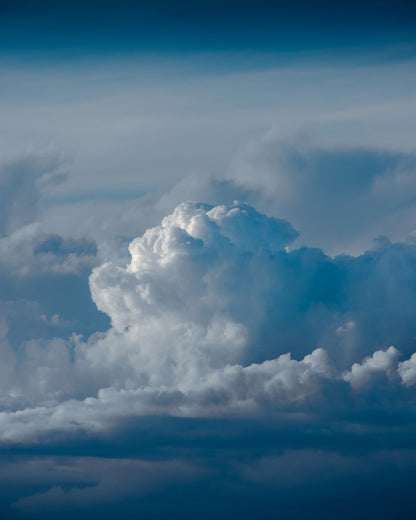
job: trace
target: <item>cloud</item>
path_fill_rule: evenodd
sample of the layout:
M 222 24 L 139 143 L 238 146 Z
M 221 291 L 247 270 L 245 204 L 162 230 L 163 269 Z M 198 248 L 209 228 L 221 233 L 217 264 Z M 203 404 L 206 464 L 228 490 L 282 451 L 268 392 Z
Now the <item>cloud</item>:
M 353 387 L 361 386 L 366 383 L 378 374 L 383 374 L 391 377 L 393 372 L 396 367 L 397 361 L 396 361 L 399 354 L 398 350 L 391 345 L 386 351 L 377 351 L 370 357 L 363 360 L 361 364 L 357 363 L 354 363 L 349 371 L 344 374 L 344 380 L 350 382 Z
M 130 500 L 134 497 L 145 496 L 175 481 L 184 484 L 192 480 L 201 479 L 205 472 L 202 468 L 196 467 L 186 461 L 155 461 L 106 459 L 102 458 L 88 458 L 80 457 L 70 461 L 63 459 L 61 463 L 61 471 L 57 474 L 57 479 L 71 482 L 68 477 L 72 475 L 72 480 L 80 482 L 80 486 L 74 486 L 68 490 L 60 486 L 54 486 L 47 491 L 21 498 L 12 505 L 12 509 L 24 512 L 55 512 L 61 508 L 82 509 L 87 507 L 91 504 L 100 504 L 101 507 L 111 505 L 115 502 Z
M 76 152 L 67 184 L 54 188 L 67 167 L 54 155 L 28 154 L 2 167 L 0 240 L 0 509 L 5 519 L 29 516 L 47 518 L 99 517 L 259 518 L 347 518 L 353 504 L 356 517 L 409 517 L 415 469 L 415 241 L 403 238 L 414 226 L 414 159 L 412 149 L 414 73 L 411 62 L 392 63 L 409 50 L 364 57 L 369 66 L 322 62 L 322 57 L 304 57 L 304 66 L 276 67 L 275 57 L 193 56 L 185 60 L 133 57 L 134 62 L 67 64 L 7 64 L 2 78 L 5 155 L 37 139 Z M 234 152 L 280 121 L 283 139 L 273 137 L 248 152 L 225 180 L 221 175 Z M 311 127 L 311 140 L 287 140 L 285 136 Z M 393 240 L 379 239 L 371 246 L 370 238 L 383 233 Z M 234 198 L 247 201 L 259 209 L 233 203 Z M 325 253 L 346 252 L 360 255 L 332 257 Z M 210 203 L 179 205 L 190 198 Z M 87 278 L 95 267 L 91 281 L 92 301 Z
M 358 257 L 327 257 L 321 250 L 309 248 L 288 249 L 298 234 L 287 221 L 264 215 L 244 203 L 236 202 L 230 206 L 188 202 L 181 204 L 156 227 L 150 229 L 129 244 L 131 259 L 126 266 L 111 261 L 95 267 L 90 277 L 91 295 L 97 307 L 111 318 L 111 328 L 85 338 L 74 334 L 70 339 L 34 339 L 21 343 L 19 357 L 10 357 L 6 333 L 3 334 L 3 355 L 14 375 L 3 383 L 0 419 L 3 440 L 17 440 L 57 430 L 76 431 L 80 429 L 99 431 L 126 417 L 147 414 L 165 414 L 186 417 L 264 414 L 277 411 L 310 413 L 319 409 L 324 413 L 334 413 L 331 395 L 343 395 L 344 407 L 352 406 L 354 392 L 363 392 L 363 407 L 371 406 L 373 395 L 384 391 L 377 381 L 388 376 L 390 406 L 405 397 L 401 388 L 413 381 L 413 357 L 398 364 L 399 351 L 406 357 L 413 355 L 415 333 L 416 247 L 413 242 L 393 244 L 386 240 L 378 242 L 373 249 Z M 39 254 L 59 254 L 60 249 L 82 252 L 91 245 L 83 242 L 65 242 L 53 237 L 41 243 Z M 55 328 L 59 320 L 41 318 L 41 322 Z
M 21 402 L 38 404 L 49 391 L 52 402 L 58 396 L 73 395 L 74 385 L 68 387 L 71 370 L 70 338 L 74 332 L 89 334 L 107 326 L 89 298 L 88 279 L 91 269 L 98 263 L 96 243 L 91 240 L 80 238 L 75 239 L 46 232 L 39 220 L 42 213 L 42 198 L 66 178 L 65 167 L 58 154 L 47 152 L 33 152 L 21 156 L 0 166 L 0 318 L 1 325 L 0 358 L 2 363 L 0 387 L 2 408 L 15 408 Z
M 177 432 L 163 430 L 170 424 L 160 424 L 153 418 L 153 427 L 147 433 L 170 443 L 159 445 L 155 454 L 138 457 L 120 454 L 117 450 L 122 444 L 118 439 L 104 447 L 107 451 L 98 456 L 93 451 L 97 441 L 81 446 L 51 446 L 47 455 L 35 446 L 29 454 L 4 455 L 0 472 L 0 500 L 7 519 L 26 517 L 37 518 L 72 518 L 74 514 L 83 519 L 98 515 L 107 519 L 121 513 L 126 517 L 146 516 L 149 512 L 156 518 L 165 518 L 174 512 L 177 517 L 194 519 L 196 510 L 203 511 L 203 518 L 229 518 L 230 514 L 243 518 L 252 518 L 256 513 L 260 519 L 271 519 L 277 510 L 285 518 L 304 516 L 329 519 L 336 515 L 340 505 L 354 502 L 360 519 L 368 518 L 370 511 L 372 516 L 393 518 L 399 512 L 402 518 L 411 518 L 412 491 L 411 484 L 416 465 L 415 450 L 396 444 L 389 449 L 374 447 L 363 450 L 352 433 L 337 439 L 336 435 L 326 436 L 327 445 L 314 445 L 320 437 L 311 433 L 309 442 L 303 438 L 304 445 L 287 447 L 275 426 L 255 431 L 254 424 L 237 422 L 238 430 L 223 421 L 216 424 L 210 422 L 201 427 L 196 420 L 182 424 Z M 131 432 L 130 447 L 136 435 L 135 450 L 143 441 L 143 428 Z M 290 431 L 291 439 L 299 439 L 299 427 Z M 341 508 L 340 517 L 346 520 L 350 513 Z M 363 436 L 364 444 L 373 438 Z M 88 446 L 88 455 L 81 453 Z M 108 457 L 109 452 L 118 456 Z M 62 449 L 69 454 L 59 453 Z
M 67 178 L 66 165 L 57 152 L 34 152 L 21 155 L 0 165 L 0 265 L 12 275 L 29 276 L 35 273 L 51 271 L 62 272 L 76 272 L 86 267 L 91 268 L 98 249 L 93 241 L 83 238 L 73 239 L 45 232 L 44 225 L 40 223 L 43 211 L 42 201 L 58 184 L 62 184 Z
M 416 383 L 416 352 L 410 358 L 410 359 L 399 363 L 398 372 L 402 380 L 405 385 L 410 386 Z
M 14 349 L 24 351 L 20 346 L 22 342 L 39 338 L 50 339 L 56 336 L 67 338 L 74 332 L 91 334 L 106 325 L 90 298 L 88 284 L 88 277 L 93 267 L 99 263 L 95 243 L 85 239 L 71 239 L 45 233 L 40 224 L 35 222 L 24 226 L 4 237 L 0 237 L 0 317 L 7 321 L 8 340 Z
M 349 252 L 353 254 L 360 254 L 369 247 L 373 238 L 381 234 L 389 236 L 394 240 L 401 240 L 414 230 L 416 223 L 416 210 L 414 199 L 416 188 L 416 158 L 415 153 L 360 146 L 327 146 L 314 142 L 312 135 L 306 132 L 290 138 L 277 135 L 275 131 L 270 131 L 262 138 L 254 141 L 236 157 L 226 176 L 242 188 L 258 195 L 251 199 L 272 214 L 276 213 L 292 222 L 301 233 L 303 243 L 314 244 L 333 254 Z
M 11 233 L 21 227 L 32 222 L 38 213 L 38 206 L 41 195 L 49 186 L 62 182 L 66 176 L 61 159 L 56 154 L 45 153 L 41 154 L 30 154 L 1 165 L 0 170 L 0 236 Z

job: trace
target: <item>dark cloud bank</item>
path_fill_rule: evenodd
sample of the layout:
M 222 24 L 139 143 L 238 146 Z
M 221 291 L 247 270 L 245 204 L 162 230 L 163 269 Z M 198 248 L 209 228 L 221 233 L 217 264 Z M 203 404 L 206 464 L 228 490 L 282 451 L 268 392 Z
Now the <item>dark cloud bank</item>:
M 130 242 L 128 264 L 100 259 L 94 241 L 45 234 L 33 221 L 46 185 L 54 179 L 57 164 L 45 162 L 29 179 L 33 190 L 12 196 L 24 203 L 25 212 L 8 203 L 3 205 L 1 248 L 0 433 L 1 440 L 0 503 L 3 518 L 121 517 L 126 518 L 319 518 L 412 518 L 411 500 L 416 464 L 415 427 L 416 351 L 416 243 L 412 237 L 396 244 L 383 237 L 361 256 L 328 256 L 320 249 L 293 245 L 299 234 L 288 221 L 266 216 L 245 203 L 218 205 L 188 202 L 181 204 L 157 226 Z M 24 186 L 7 170 L 2 175 L 3 197 Z M 25 175 L 25 165 L 13 165 L 19 175 Z

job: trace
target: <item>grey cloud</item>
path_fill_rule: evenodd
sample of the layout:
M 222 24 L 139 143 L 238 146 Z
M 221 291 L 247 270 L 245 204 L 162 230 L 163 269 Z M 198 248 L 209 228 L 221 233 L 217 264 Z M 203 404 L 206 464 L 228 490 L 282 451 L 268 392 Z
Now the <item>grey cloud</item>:
M 236 158 L 227 175 L 243 188 L 258 194 L 256 198 L 251 199 L 269 212 L 288 219 L 301 233 L 302 241 L 319 246 L 332 253 L 349 252 L 357 255 L 370 246 L 372 238 L 385 233 L 394 240 L 402 239 L 416 228 L 416 158 L 415 154 L 367 147 L 321 147 L 305 137 L 280 139 L 271 132 L 263 138 L 252 143 Z
M 173 482 L 185 483 L 202 477 L 206 471 L 186 461 L 162 461 L 124 460 L 97 458 L 80 458 L 68 461 L 63 459 L 61 463 L 61 469 L 56 476 L 57 482 L 68 481 L 72 475 L 72 482 L 76 482 L 79 486 L 72 486 L 69 490 L 57 485 L 44 492 L 21 498 L 10 506 L 14 510 L 25 512 L 57 511 L 69 507 L 73 510 L 80 510 L 87 509 L 92 504 L 99 504 L 103 506 L 135 497 L 145 496 Z
M 0 235 L 8 234 L 33 221 L 37 215 L 39 207 L 39 201 L 43 191 L 49 186 L 61 182 L 67 177 L 63 169 L 61 159 L 55 154 L 43 153 L 45 154 L 29 154 L 6 164 L 1 165 L 0 170 Z
M 42 211 L 41 202 L 44 195 L 65 179 L 66 175 L 64 165 L 58 154 L 46 152 L 27 154 L 0 167 L 0 318 L 2 325 L 1 356 L 2 364 L 2 376 L 0 384 L 3 408 L 16 407 L 20 403 L 30 401 L 36 405 L 50 392 L 51 400 L 63 395 L 73 394 L 74 385 L 68 386 L 68 379 L 71 373 L 70 353 L 65 342 L 74 332 L 90 334 L 107 325 L 89 299 L 88 276 L 93 266 L 98 263 L 96 244 L 90 240 L 66 238 L 46 233 L 38 220 Z M 62 391 L 57 390 L 60 384 L 62 380 Z
M 50 235 L 44 234 L 39 223 L 31 223 L 20 228 L 5 237 L 0 238 L 0 265 L 9 270 L 12 276 L 20 277 L 26 277 L 47 272 L 70 273 L 77 273 L 86 268 L 90 268 L 96 263 L 97 251 L 95 242 L 87 239 L 67 239 L 55 234 Z
M 346 520 L 351 514 L 349 506 L 357 507 L 357 518 L 379 517 L 393 518 L 398 514 L 403 518 L 412 518 L 412 478 L 415 468 L 415 450 L 394 445 L 390 448 L 375 446 L 363 452 L 362 444 L 348 447 L 348 440 L 344 437 L 336 447 L 330 441 L 328 446 L 297 446 L 284 447 L 273 428 L 264 428 L 256 432 L 250 424 L 240 423 L 241 431 L 239 436 L 228 423 L 220 422 L 201 431 L 194 423 L 182 424 L 180 436 L 189 442 L 195 432 L 203 437 L 195 438 L 183 457 L 170 458 L 175 451 L 160 445 L 160 453 L 150 458 L 79 456 L 79 448 L 71 446 L 76 455 L 64 456 L 51 452 L 48 456 L 36 451 L 27 455 L 5 456 L 0 472 L 0 498 L 6 518 L 70 518 L 75 515 L 79 518 L 90 518 L 92 513 L 106 519 L 122 513 L 125 518 L 147 517 L 163 519 L 173 515 L 188 519 L 195 518 L 195 510 L 201 510 L 201 518 L 229 518 L 230 514 L 249 519 L 255 515 L 262 519 L 273 519 L 278 511 L 281 517 L 287 519 L 307 516 L 314 519 L 339 517 Z M 225 441 L 218 452 L 212 444 L 212 438 L 221 432 Z M 250 443 L 242 446 L 239 441 L 249 430 Z M 154 424 L 151 432 L 159 436 L 161 425 Z M 363 435 L 360 439 L 365 446 L 369 439 Z M 296 429 L 290 433 L 296 439 Z M 176 443 L 174 447 L 180 452 L 181 448 Z
M 88 285 L 88 277 L 91 270 L 98 262 L 95 245 L 92 241 L 68 239 L 61 237 L 46 235 L 38 223 L 27 225 L 0 239 L 0 315 L 7 320 L 9 326 L 8 339 L 16 346 L 23 341 L 35 338 L 50 338 L 56 335 L 69 336 L 74 330 L 78 333 L 95 332 L 101 319 L 90 299 Z
M 47 254 L 49 253 L 58 256 L 66 256 L 72 254 L 79 256 L 85 255 L 88 256 L 97 256 L 97 246 L 93 241 L 86 239 L 66 239 L 61 236 L 56 234 L 52 234 L 43 239 L 39 240 L 34 250 L 34 254 Z

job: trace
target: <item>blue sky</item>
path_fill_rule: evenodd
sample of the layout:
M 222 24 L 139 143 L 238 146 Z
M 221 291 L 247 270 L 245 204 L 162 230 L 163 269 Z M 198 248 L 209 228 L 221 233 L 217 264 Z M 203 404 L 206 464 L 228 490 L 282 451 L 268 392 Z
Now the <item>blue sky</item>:
M 309 518 L 410 518 L 415 471 L 416 307 L 416 55 L 416 6 L 406 1 L 317 2 L 303 1 L 99 1 L 2 0 L 0 4 L 0 510 L 5 519 L 86 518 L 235 518 L 288 519 Z
M 2 43 L 8 52 L 31 51 L 83 52 L 87 50 L 98 54 L 110 52 L 160 50 L 164 52 L 198 50 L 227 50 L 293 51 L 354 46 L 368 47 L 414 40 L 414 7 L 411 2 L 386 0 L 365 2 L 294 1 L 247 0 L 209 1 L 202 0 L 195 2 L 184 0 L 173 2 L 166 0 L 158 0 L 154 2 L 115 1 L 111 0 L 82 2 L 56 2 L 52 0 L 20 0 L 16 2 L 5 0 L 1 5 L 3 22 Z

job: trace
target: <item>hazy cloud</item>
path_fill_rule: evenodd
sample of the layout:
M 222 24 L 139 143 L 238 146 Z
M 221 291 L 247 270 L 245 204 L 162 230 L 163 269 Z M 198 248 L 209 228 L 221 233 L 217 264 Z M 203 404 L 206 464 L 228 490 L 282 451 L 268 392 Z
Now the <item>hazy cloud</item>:
M 416 228 L 416 210 L 414 194 L 416 190 L 416 154 L 361 146 L 342 147 L 332 146 L 321 146 L 305 135 L 289 138 L 281 137 L 271 130 L 262 139 L 254 140 L 235 160 L 228 172 L 228 177 L 242 187 L 257 194 L 257 199 L 267 211 L 289 219 L 301 233 L 302 243 L 314 244 L 333 254 L 348 252 L 356 255 L 369 247 L 373 238 L 381 234 L 389 236 L 394 240 L 402 239 Z
M 33 221 L 37 215 L 39 201 L 42 194 L 47 188 L 63 181 L 66 176 L 61 160 L 57 154 L 45 153 L 41 154 L 28 154 L 0 166 L 0 235 L 8 234 Z

